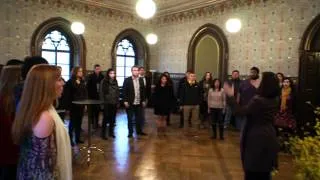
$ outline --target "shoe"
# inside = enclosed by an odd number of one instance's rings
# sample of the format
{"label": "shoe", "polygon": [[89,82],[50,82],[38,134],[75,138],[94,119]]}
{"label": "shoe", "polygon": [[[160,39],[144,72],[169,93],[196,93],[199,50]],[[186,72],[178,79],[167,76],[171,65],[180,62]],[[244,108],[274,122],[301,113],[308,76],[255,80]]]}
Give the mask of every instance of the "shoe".
{"label": "shoe", "polygon": [[148,135],[146,133],[142,132],[140,133],[137,134],[139,135],[144,136]]}
{"label": "shoe", "polygon": [[131,134],[130,134],[126,137],[131,138],[134,136]]}
{"label": "shoe", "polygon": [[109,135],[109,137],[115,138],[115,135],[111,134],[113,135]]}
{"label": "shoe", "polygon": [[105,136],[100,137],[104,140],[108,140],[109,139]]}
{"label": "shoe", "polygon": [[84,141],[80,140],[76,141],[76,144],[84,144]]}

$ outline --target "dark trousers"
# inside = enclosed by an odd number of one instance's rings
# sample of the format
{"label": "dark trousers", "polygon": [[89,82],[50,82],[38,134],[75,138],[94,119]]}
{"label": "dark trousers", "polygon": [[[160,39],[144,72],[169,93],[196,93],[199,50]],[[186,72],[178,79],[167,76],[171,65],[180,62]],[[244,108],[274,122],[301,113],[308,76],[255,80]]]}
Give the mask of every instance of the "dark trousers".
{"label": "dark trousers", "polygon": [[17,165],[9,165],[5,166],[1,166],[0,169],[0,180],[12,180],[16,179],[17,175]]}
{"label": "dark trousers", "polygon": [[180,127],[184,127],[184,114],[182,109],[180,112]]}
{"label": "dark trousers", "polygon": [[255,172],[245,171],[245,180],[270,180],[272,179],[271,174],[270,172]]}
{"label": "dark trousers", "polygon": [[106,128],[108,122],[109,124],[109,136],[113,136],[114,134],[114,130],[115,122],[116,118],[117,106],[116,104],[104,104],[103,118],[102,127],[101,136],[104,137],[105,137],[106,133]]}
{"label": "dark trousers", "polygon": [[171,113],[170,112],[167,114],[166,123],[168,125],[170,125],[170,117]]}
{"label": "dark trousers", "polygon": [[213,137],[217,137],[217,127],[219,127],[219,132],[220,138],[223,138],[224,136],[224,124],[223,120],[224,122],[222,111],[222,109],[210,108],[211,116],[212,121],[211,122],[213,133]]}
{"label": "dark trousers", "polygon": [[75,132],[75,141],[77,144],[80,140],[80,136],[82,121],[84,113],[84,106],[82,105],[72,105],[71,109],[70,110],[70,115],[69,132],[70,139],[72,146],[73,144],[73,132]]}
{"label": "dark trousers", "polygon": [[93,128],[97,128],[98,126],[99,119],[100,105],[91,105],[91,108],[87,110],[89,110],[88,115],[90,119],[91,117],[92,122],[91,122],[93,126]]}
{"label": "dark trousers", "polygon": [[130,105],[129,108],[126,109],[128,121],[128,127],[129,135],[132,135],[133,133],[133,118],[135,119],[136,131],[138,134],[141,133],[142,133],[142,106],[140,105]]}

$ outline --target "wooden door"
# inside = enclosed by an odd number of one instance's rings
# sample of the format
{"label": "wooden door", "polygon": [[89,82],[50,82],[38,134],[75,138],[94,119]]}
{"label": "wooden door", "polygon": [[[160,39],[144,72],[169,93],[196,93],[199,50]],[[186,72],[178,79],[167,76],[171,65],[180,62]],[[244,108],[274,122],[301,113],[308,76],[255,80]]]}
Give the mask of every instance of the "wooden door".
{"label": "wooden door", "polygon": [[[299,126],[305,126],[307,121],[308,122],[314,122],[315,117],[313,111],[313,106],[319,106],[320,104],[320,52],[304,52],[300,57],[300,61],[299,92],[298,111],[300,122],[297,123],[301,125]],[[306,103],[307,102],[311,102],[312,106]],[[315,123],[310,123],[313,124]]]}

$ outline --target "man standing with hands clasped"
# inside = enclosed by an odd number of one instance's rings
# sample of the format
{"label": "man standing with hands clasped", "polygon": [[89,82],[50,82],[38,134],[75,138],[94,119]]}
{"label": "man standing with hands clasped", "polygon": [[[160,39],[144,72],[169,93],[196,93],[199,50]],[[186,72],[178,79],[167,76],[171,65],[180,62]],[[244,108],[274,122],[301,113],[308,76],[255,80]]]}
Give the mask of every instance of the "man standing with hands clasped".
{"label": "man standing with hands clasped", "polygon": [[142,108],[146,106],[146,102],[145,91],[144,82],[142,78],[139,78],[139,67],[135,66],[134,65],[131,69],[132,75],[131,77],[126,78],[123,84],[123,99],[127,114],[128,122],[128,129],[129,133],[128,136],[130,139],[133,135],[133,117],[135,118],[136,130],[137,135],[145,136],[147,134],[143,132],[142,127]]}

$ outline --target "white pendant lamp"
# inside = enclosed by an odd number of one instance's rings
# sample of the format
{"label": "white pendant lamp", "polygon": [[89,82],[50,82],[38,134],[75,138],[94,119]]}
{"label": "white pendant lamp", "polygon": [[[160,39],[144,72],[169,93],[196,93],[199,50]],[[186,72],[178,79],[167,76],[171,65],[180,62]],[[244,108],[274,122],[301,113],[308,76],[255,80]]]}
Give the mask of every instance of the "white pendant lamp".
{"label": "white pendant lamp", "polygon": [[144,19],[149,19],[154,16],[154,15],[156,11],[156,5],[154,1],[152,0],[138,0],[137,4],[136,5],[136,11],[139,16]]}

